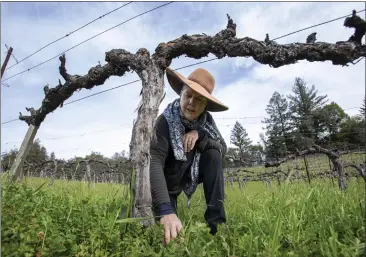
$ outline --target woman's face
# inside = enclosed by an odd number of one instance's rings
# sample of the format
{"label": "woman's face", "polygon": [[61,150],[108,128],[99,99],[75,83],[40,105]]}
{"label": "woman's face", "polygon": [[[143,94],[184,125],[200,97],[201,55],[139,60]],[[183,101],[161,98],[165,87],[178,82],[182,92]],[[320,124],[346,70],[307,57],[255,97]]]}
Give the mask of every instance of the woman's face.
{"label": "woman's face", "polygon": [[183,115],[186,119],[191,121],[196,119],[202,114],[206,107],[207,103],[207,99],[194,91],[189,87],[188,86],[184,86],[181,93],[180,99],[180,103],[181,111]]}

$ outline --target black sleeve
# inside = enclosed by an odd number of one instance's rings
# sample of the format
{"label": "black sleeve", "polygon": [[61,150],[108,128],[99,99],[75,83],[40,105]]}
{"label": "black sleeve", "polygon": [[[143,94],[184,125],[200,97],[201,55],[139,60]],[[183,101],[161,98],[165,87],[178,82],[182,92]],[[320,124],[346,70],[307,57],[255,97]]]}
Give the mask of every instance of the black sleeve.
{"label": "black sleeve", "polygon": [[169,130],[167,122],[165,118],[161,115],[157,119],[152,140],[151,139],[150,153],[151,157],[150,162],[150,178],[151,190],[152,202],[153,206],[159,206],[164,203],[170,203],[170,199],[168,193],[168,191],[164,174],[164,168],[166,159],[168,155],[169,147]]}

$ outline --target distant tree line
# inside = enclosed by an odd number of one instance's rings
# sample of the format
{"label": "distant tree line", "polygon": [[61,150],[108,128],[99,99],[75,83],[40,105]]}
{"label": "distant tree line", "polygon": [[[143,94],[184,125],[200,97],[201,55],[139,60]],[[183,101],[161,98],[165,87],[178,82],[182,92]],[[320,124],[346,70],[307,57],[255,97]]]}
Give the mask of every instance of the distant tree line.
{"label": "distant tree line", "polygon": [[236,147],[229,149],[228,153],[232,158],[244,163],[253,162],[257,163],[263,161],[263,158],[282,158],[297,151],[305,150],[314,144],[333,150],[347,148],[347,150],[354,150],[365,145],[365,97],[359,111],[360,115],[349,116],[345,112],[335,101],[329,102],[327,95],[320,95],[313,84],[310,88],[302,78],[295,78],[294,84],[292,88],[292,94],[287,96],[281,95],[278,91],[274,92],[266,107],[266,117],[263,121],[265,133],[260,133],[261,143],[253,144],[249,138],[245,128],[237,121],[231,132],[230,142]]}
{"label": "distant tree line", "polygon": [[[111,180],[121,182],[128,182],[131,174],[131,166],[128,160],[128,157],[125,151],[119,153],[115,153],[111,158],[106,157],[100,153],[92,151],[92,152],[84,157],[76,156],[67,160],[58,158],[57,159],[54,152],[48,153],[46,148],[42,146],[40,140],[36,139],[32,145],[23,167],[23,173],[28,176],[45,177],[49,177],[61,179],[75,180],[102,181],[108,182]],[[1,168],[2,172],[10,169],[18,151],[17,149],[13,149],[1,156]]]}
{"label": "distant tree line", "polygon": [[[274,92],[266,107],[266,116],[263,121],[265,133],[260,133],[261,142],[253,143],[243,125],[237,121],[231,131],[230,142],[234,147],[229,147],[224,163],[224,168],[239,167],[246,167],[263,164],[266,159],[278,159],[308,148],[315,144],[330,149],[339,149],[356,150],[365,145],[365,97],[358,115],[350,116],[334,101],[329,103],[327,95],[320,95],[313,84],[310,88],[302,78],[295,78],[291,94],[287,96],[282,95],[278,92]],[[105,157],[100,153],[92,152],[84,157],[76,156],[67,160],[57,159],[53,151],[49,154],[38,138],[33,143],[24,165],[24,173],[33,176],[44,176],[79,180],[89,176],[105,177],[112,173],[117,173],[128,180],[131,173],[131,168],[128,162],[128,157],[126,152],[115,153],[112,157]],[[1,162],[1,170],[6,171],[10,168],[18,151],[16,148],[2,155]]]}

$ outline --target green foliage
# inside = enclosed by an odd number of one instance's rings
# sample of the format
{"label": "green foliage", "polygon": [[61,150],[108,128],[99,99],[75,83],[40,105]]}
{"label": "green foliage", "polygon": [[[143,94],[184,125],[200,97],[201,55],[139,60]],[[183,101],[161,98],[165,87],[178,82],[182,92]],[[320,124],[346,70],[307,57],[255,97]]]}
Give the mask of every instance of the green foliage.
{"label": "green foliage", "polygon": [[350,149],[361,145],[364,146],[366,142],[365,141],[366,136],[365,127],[366,129],[365,123],[365,119],[361,119],[363,118],[359,116],[353,116],[355,117],[350,117],[340,124],[340,128],[339,133],[337,136],[337,141],[344,144],[348,144],[348,145]]}
{"label": "green foliage", "polygon": [[[44,162],[48,160],[49,160],[49,156],[48,156],[46,148],[42,146],[39,139],[36,139],[31,146],[27,157],[26,160],[27,163],[31,163],[34,165],[39,165]],[[3,155],[1,159],[2,164],[2,168],[5,172],[6,171],[10,169],[13,163],[18,152],[18,149],[12,149],[7,153]]]}
{"label": "green foliage", "polygon": [[340,125],[348,116],[340,106],[334,102],[329,103],[331,104],[326,105],[316,112],[315,113],[315,122],[317,122],[317,127],[320,128],[320,132],[326,132],[329,136],[334,137],[339,131]]}
{"label": "green foliage", "polygon": [[289,134],[291,131],[290,121],[291,115],[288,108],[288,102],[286,98],[278,93],[279,92],[274,92],[265,110],[269,118],[265,118],[263,122],[266,124],[266,135],[268,139],[266,143],[266,152],[268,157],[277,156],[283,156],[287,155],[287,151],[289,150],[290,142]]}
{"label": "green foliage", "polygon": [[315,143],[324,147],[329,148],[350,146],[356,148],[365,143],[364,122],[364,111],[365,101],[360,110],[362,116],[349,117],[341,107],[337,103],[333,102],[326,104],[328,102],[327,95],[319,95],[314,85],[310,87],[306,85],[305,80],[296,77],[291,94],[285,97],[276,92],[272,96],[266,109],[267,116],[263,121],[266,125],[264,134],[259,135],[265,146],[266,157],[282,157],[295,152],[297,149],[302,150],[312,146]]}
{"label": "green foliage", "polygon": [[184,229],[183,236],[172,242],[167,248],[163,248],[161,227],[157,224],[145,230],[136,222],[130,222],[128,228],[124,229],[126,224],[119,221],[121,209],[127,205],[129,200],[125,193],[129,190],[124,186],[112,184],[99,184],[89,188],[85,183],[56,181],[50,188],[46,180],[32,179],[21,184],[17,183],[2,186],[2,224],[1,229],[2,239],[1,256],[161,256],[345,256],[361,256],[365,249],[365,225],[364,221],[365,205],[365,186],[352,182],[347,192],[341,192],[328,181],[313,182],[311,188],[305,183],[296,183],[267,189],[260,183],[253,182],[248,184],[246,188],[241,190],[235,185],[226,188],[227,197],[225,201],[227,216],[227,224],[220,226],[216,236],[211,236],[203,218],[205,207],[204,195],[201,185],[193,197],[191,209],[186,209],[185,197],[178,197],[179,215],[183,223]]}
{"label": "green foliage", "polygon": [[254,161],[260,162],[262,160],[262,156],[264,152],[263,146],[262,146],[258,141],[256,145],[251,145],[248,147],[248,151],[250,156],[253,161],[256,160]]}
{"label": "green foliage", "polygon": [[231,132],[230,140],[231,144],[232,144],[238,148],[239,156],[241,160],[245,159],[245,154],[247,153],[252,142],[249,137],[247,132],[245,128],[237,121],[234,126]]}
{"label": "green foliage", "polygon": [[294,119],[299,118],[298,122],[301,124],[303,122],[302,117],[311,117],[312,112],[322,107],[327,101],[327,95],[322,96],[318,96],[318,92],[315,88],[315,85],[313,85],[309,88],[306,83],[303,79],[297,77],[293,86],[292,93],[294,94],[288,95],[290,102],[290,109],[292,113]]}
{"label": "green foliage", "polygon": [[312,144],[315,141],[313,140],[318,138],[317,132],[317,128],[313,114],[323,107],[327,100],[327,95],[321,96],[318,95],[318,91],[316,90],[314,85],[308,87],[303,79],[297,77],[293,86],[291,95],[288,95],[290,105],[289,109],[291,114],[292,123],[296,132],[304,138],[308,138],[310,140],[305,141],[295,144],[296,148],[303,149]]}
{"label": "green foliage", "polygon": [[1,169],[2,171],[6,171],[10,170],[11,167],[15,159],[18,152],[18,150],[17,149],[13,149],[6,153],[1,157]]}
{"label": "green foliage", "polygon": [[36,139],[33,143],[29,151],[29,153],[26,159],[27,161],[28,162],[37,164],[41,164],[41,163],[46,161],[49,160],[48,154],[46,148],[43,146],[41,144],[39,139]]}

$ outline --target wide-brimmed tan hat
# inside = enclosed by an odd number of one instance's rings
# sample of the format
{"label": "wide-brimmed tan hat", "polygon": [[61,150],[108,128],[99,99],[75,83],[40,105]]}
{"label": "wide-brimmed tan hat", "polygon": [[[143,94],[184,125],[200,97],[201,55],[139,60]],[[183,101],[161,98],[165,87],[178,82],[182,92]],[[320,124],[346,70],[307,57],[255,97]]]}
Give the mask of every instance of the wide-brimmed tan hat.
{"label": "wide-brimmed tan hat", "polygon": [[229,108],[222,103],[212,95],[212,93],[215,87],[215,80],[213,76],[205,69],[199,68],[195,70],[186,78],[181,74],[167,67],[166,72],[168,81],[173,90],[179,95],[180,95],[181,90],[185,84],[186,85],[199,94],[208,99],[207,110],[213,112],[219,112],[228,110]]}

